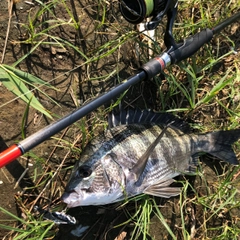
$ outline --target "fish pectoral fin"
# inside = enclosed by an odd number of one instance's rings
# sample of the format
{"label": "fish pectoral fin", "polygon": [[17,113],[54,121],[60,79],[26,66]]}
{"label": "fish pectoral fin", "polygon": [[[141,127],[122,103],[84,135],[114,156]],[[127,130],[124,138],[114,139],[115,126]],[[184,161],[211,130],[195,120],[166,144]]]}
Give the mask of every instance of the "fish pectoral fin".
{"label": "fish pectoral fin", "polygon": [[169,187],[170,184],[174,182],[174,180],[172,179],[170,179],[166,181],[162,181],[150,186],[145,190],[144,191],[145,194],[153,195],[154,196],[166,198],[170,198],[170,197],[179,195],[181,191],[181,188],[179,187]]}
{"label": "fish pectoral fin", "polygon": [[172,123],[171,121],[169,124],[167,124],[159,135],[154,141],[147,149],[146,151],[136,163],[131,170],[135,177],[135,178],[136,183],[139,179],[145,168],[149,157],[152,153],[154,149],[161,139],[165,133],[167,129]]}

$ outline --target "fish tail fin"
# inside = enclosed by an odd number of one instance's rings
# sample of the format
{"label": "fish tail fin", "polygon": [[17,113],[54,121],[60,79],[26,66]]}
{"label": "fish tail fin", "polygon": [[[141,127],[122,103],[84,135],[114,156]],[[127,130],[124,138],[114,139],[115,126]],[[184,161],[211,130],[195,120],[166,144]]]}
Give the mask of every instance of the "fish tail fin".
{"label": "fish tail fin", "polygon": [[233,130],[221,131],[213,132],[203,135],[199,135],[199,137],[197,143],[198,147],[197,145],[198,150],[206,152],[220,159],[235,165],[236,165],[240,164],[233,150],[231,145],[239,139],[240,139],[240,129],[237,129]]}

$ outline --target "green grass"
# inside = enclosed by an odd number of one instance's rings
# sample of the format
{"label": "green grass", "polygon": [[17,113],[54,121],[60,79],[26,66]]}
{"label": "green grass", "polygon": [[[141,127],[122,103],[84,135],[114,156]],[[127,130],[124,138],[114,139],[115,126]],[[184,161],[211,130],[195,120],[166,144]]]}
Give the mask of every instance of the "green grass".
{"label": "green grass", "polygon": [[[13,92],[17,99],[21,99],[26,103],[22,121],[22,139],[26,136],[29,111],[33,108],[49,117],[57,119],[61,117],[65,102],[57,110],[52,107],[66,94],[71,94],[71,100],[67,99],[67,103],[75,108],[89,101],[135,73],[139,67],[150,59],[147,42],[140,40],[138,32],[132,26],[122,19],[116,3],[100,0],[81,5],[75,1],[54,0],[49,2],[36,1],[36,6],[29,10],[25,20],[20,22],[19,26],[25,39],[11,39],[12,43],[23,48],[28,47],[29,51],[22,53],[18,60],[1,64],[0,69],[1,81],[8,90]],[[152,81],[155,87],[155,110],[171,112],[192,121],[194,129],[204,132],[220,129],[233,129],[239,126],[240,114],[240,66],[239,55],[233,53],[240,50],[236,43],[237,35],[229,26],[192,57],[168,68],[164,73],[165,79],[157,75]],[[157,239],[161,232],[162,238],[179,239],[237,239],[240,233],[239,210],[239,180],[233,177],[240,171],[240,167],[223,167],[223,173],[217,174],[203,163],[199,168],[194,185],[189,179],[182,179],[183,188],[180,196],[160,204],[157,199],[147,196],[139,196],[130,200],[130,206],[134,202],[134,210],[126,204],[121,209],[127,217],[127,221],[111,226],[113,228],[131,225],[133,230],[132,238]],[[106,114],[120,103],[127,105],[153,107],[149,102],[154,96],[144,95],[147,87],[142,83],[141,87],[128,90],[106,107],[102,107],[71,126],[62,133],[52,138],[49,144],[51,152],[47,154],[33,150],[25,155],[36,165],[30,173],[34,186],[24,191],[16,201],[18,207],[24,218],[13,215],[6,209],[0,208],[6,219],[12,219],[7,225],[5,219],[1,219],[0,228],[7,229],[9,238],[18,239],[51,239],[56,233],[56,227],[50,222],[42,220],[40,216],[33,212],[34,205],[39,204],[46,208],[50,206],[51,210],[63,209],[60,199],[74,161],[79,159],[82,150],[93,137],[107,127]],[[237,1],[229,2],[189,0],[179,2],[179,11],[174,30],[174,35],[178,41],[207,27],[212,27],[239,10]],[[152,45],[153,56],[158,55],[164,50],[163,41],[164,23],[157,29],[156,40]],[[43,72],[35,70],[35,57],[39,54],[47,54],[42,58],[54,60],[52,76],[43,61]],[[239,158],[240,148],[239,143],[234,145]],[[138,96],[131,98],[136,89],[142,93]],[[29,73],[28,64],[30,60],[33,71]],[[7,102],[0,105],[1,109],[11,103]],[[135,53],[137,47],[140,54]],[[106,235],[110,229],[105,229]],[[19,137],[13,141],[20,141]]]}
{"label": "green grass", "polygon": [[19,223],[18,226],[14,227],[9,226],[5,225],[6,220],[1,220],[2,223],[0,225],[1,228],[11,231],[13,234],[13,238],[17,240],[22,239],[46,239],[51,236],[53,235],[54,231],[53,229],[54,223],[53,223],[49,221],[43,221],[40,219],[36,219],[29,213],[27,209],[24,211],[27,216],[28,217],[26,221],[14,215],[1,207],[0,206],[0,211],[5,214],[11,217],[12,218],[12,222],[16,221]]}

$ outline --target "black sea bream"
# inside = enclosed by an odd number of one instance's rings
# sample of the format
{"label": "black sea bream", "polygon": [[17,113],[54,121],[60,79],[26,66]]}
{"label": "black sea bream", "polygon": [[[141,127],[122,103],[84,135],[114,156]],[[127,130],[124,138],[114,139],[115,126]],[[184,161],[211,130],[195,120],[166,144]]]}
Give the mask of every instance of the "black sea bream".
{"label": "black sea bream", "polygon": [[180,188],[168,186],[174,181],[173,178],[182,174],[194,174],[198,161],[198,154],[203,152],[208,153],[232,164],[238,164],[238,161],[232,149],[231,145],[240,138],[240,129],[225,131],[219,131],[203,134],[194,134],[190,132],[188,124],[170,114],[155,113],[148,111],[127,111],[117,115],[112,114],[109,122],[110,128],[87,145],[80,159],[75,166],[69,182],[62,197],[63,201],[71,208],[72,207],[87,205],[100,205],[107,204],[123,200],[129,197],[143,193],[166,198],[180,194]]}

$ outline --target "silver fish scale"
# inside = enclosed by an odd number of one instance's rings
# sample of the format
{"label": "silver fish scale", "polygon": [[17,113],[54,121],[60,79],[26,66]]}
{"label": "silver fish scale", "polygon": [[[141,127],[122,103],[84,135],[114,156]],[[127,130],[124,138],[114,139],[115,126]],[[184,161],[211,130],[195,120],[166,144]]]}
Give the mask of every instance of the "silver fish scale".
{"label": "silver fish scale", "polygon": [[[190,142],[193,136],[189,135],[184,135],[179,129],[168,128],[165,134],[150,156],[145,169],[139,181],[141,182],[141,188],[145,188],[158,180],[163,179],[168,176],[168,178],[174,177],[180,173],[188,170],[191,163],[191,147]],[[146,151],[148,146],[152,144],[152,143],[161,132],[163,128],[162,126],[147,124],[149,125],[131,125],[119,126],[108,131],[105,136],[110,139],[112,139],[112,152],[118,156],[118,162],[120,165],[130,169],[134,166],[139,159]],[[135,191],[141,191],[137,187]]]}
{"label": "silver fish scale", "polygon": [[191,137],[185,136],[174,138],[165,138],[163,137],[159,144],[150,156],[145,169],[143,173],[144,180],[142,184],[146,187],[154,183],[157,179],[172,178],[176,176],[180,173],[186,173],[189,169],[192,164],[191,157],[191,153],[189,141]]}

